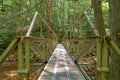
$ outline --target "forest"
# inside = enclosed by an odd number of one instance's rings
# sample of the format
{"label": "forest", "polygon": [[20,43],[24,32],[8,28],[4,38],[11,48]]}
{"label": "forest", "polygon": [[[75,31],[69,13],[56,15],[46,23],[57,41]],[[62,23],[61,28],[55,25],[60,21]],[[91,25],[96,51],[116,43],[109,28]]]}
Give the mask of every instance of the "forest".
{"label": "forest", "polygon": [[[52,55],[57,44],[63,44],[68,52],[73,58],[73,60],[77,66],[86,78],[85,80],[120,80],[120,14],[120,0],[0,0],[0,69],[0,80],[43,80],[38,78],[39,74],[42,72],[46,64],[49,64],[49,60]],[[51,79],[44,79],[47,80],[53,80]],[[62,78],[57,80],[63,80]],[[73,78],[69,80],[74,80]]]}

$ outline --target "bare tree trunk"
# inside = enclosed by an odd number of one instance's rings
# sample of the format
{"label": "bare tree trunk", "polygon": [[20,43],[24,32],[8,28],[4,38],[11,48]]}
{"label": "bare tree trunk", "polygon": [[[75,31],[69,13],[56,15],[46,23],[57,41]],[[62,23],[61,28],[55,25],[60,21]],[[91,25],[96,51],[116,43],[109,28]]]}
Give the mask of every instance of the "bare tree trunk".
{"label": "bare tree trunk", "polygon": [[47,38],[50,38],[50,28],[49,30],[50,24],[50,11],[49,0],[46,0],[46,21],[48,25],[46,25],[47,27]]}
{"label": "bare tree trunk", "polygon": [[[120,0],[107,0],[109,1],[110,13],[110,21],[111,35],[112,39],[115,41],[119,48],[120,48]],[[111,50],[111,59],[110,74],[110,79],[113,80],[120,80],[120,56],[115,55]]]}
{"label": "bare tree trunk", "polygon": [[95,25],[100,35],[103,36],[106,34],[105,31],[104,22],[102,10],[101,0],[92,0],[92,2],[94,13],[95,21]]}

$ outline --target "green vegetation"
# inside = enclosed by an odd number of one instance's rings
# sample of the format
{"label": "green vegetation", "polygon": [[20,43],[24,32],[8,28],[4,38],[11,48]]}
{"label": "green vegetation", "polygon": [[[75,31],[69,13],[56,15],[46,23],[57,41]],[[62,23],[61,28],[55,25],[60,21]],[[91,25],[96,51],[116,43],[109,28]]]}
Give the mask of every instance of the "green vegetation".
{"label": "green vegetation", "polygon": [[[93,32],[97,35],[94,35],[95,37],[98,36],[102,37],[104,39],[98,40],[98,47],[100,51],[102,55],[100,54],[98,59],[102,59],[99,66],[102,70],[98,70],[97,76],[98,80],[103,80],[99,78],[101,74],[104,78],[108,73],[106,69],[105,75],[103,75],[104,69],[101,68],[101,67],[105,68],[104,61],[102,58],[107,59],[108,58],[106,54],[107,53],[107,49],[106,40],[107,38],[107,44],[114,50],[118,46],[117,50],[114,51],[118,53],[119,53],[120,43],[120,16],[120,0],[0,0],[0,55],[15,36],[25,36],[26,33],[29,27],[35,12],[38,11],[38,16],[34,25],[35,28],[33,30],[31,35],[36,37],[36,36],[44,39],[47,38],[54,38],[53,33],[58,36],[57,37],[59,42],[62,42],[63,39],[75,39],[93,37]],[[120,80],[120,66],[119,61],[120,63],[120,57],[115,55],[112,51],[110,57],[111,62],[110,65],[111,72],[110,71],[111,78],[111,79]],[[106,32],[110,35],[111,39],[110,40],[107,36],[105,40]],[[84,13],[86,10],[89,16],[88,17]],[[18,46],[21,47],[22,43]],[[97,46],[93,46],[93,48],[95,47],[96,48]],[[116,47],[115,43],[116,44],[118,45]],[[107,64],[107,60],[106,59],[106,64]],[[25,49],[26,45],[24,45]],[[112,71],[115,73],[111,73]],[[74,43],[77,44],[77,42]],[[29,48],[30,47],[26,48],[29,49]],[[22,50],[19,51],[22,52]],[[115,42],[114,44],[112,43]]]}
{"label": "green vegetation", "polygon": [[[46,20],[46,2],[42,0],[28,0],[30,1],[18,0],[15,1],[11,0],[3,0],[3,1],[0,6],[0,28],[2,28],[0,32],[1,34],[0,41],[1,39],[0,46],[3,46],[4,44],[4,40],[9,39],[7,44],[5,45],[8,45],[9,41],[16,35],[24,35],[25,33],[26,32],[20,32],[24,34],[18,34],[21,33],[16,29],[20,29],[30,25],[30,24],[32,17],[36,10],[37,10],[44,20]],[[79,30],[81,29],[86,30],[89,32],[90,26],[89,24],[85,22],[85,19],[80,20],[83,21],[81,24],[79,20],[81,15],[83,14],[84,10],[89,10],[91,14],[92,13],[94,12],[90,11],[91,7],[91,0],[75,0],[77,1],[69,0],[71,1],[64,0],[60,0],[54,1],[54,0],[49,2],[50,12],[50,27],[54,30],[57,35],[60,33],[65,34],[66,32],[64,31],[68,30],[68,37],[70,38],[71,35],[74,35],[74,37],[79,36],[80,34]],[[103,1],[103,5],[102,3],[103,9],[104,17],[106,21],[107,23],[109,18],[108,13],[108,3],[107,1]],[[39,35],[39,26],[42,25],[38,22],[40,22],[40,18],[38,18],[36,24],[35,23],[36,30],[34,30],[35,34],[32,35],[40,36]],[[43,34],[45,38],[46,36],[46,25],[43,21],[42,23],[43,29]],[[79,33],[79,34],[76,32],[77,30]],[[74,34],[70,34],[73,32],[74,32]],[[1,37],[4,36],[5,36],[5,38]],[[93,14],[90,15],[93,16]],[[81,26],[82,28],[79,27]],[[71,30],[72,29],[74,30]]]}

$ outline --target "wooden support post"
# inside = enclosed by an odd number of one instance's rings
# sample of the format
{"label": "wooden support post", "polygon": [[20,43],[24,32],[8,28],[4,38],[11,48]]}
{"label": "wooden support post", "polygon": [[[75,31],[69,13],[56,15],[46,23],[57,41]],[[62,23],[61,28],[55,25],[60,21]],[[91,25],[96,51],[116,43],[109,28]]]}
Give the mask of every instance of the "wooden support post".
{"label": "wooden support post", "polygon": [[108,59],[108,53],[107,49],[108,51],[107,47],[107,43],[104,37],[102,38],[97,38],[97,72],[98,70],[97,75],[97,80],[108,80],[109,76],[108,78],[109,72],[108,74],[109,70],[108,64],[109,66],[108,62],[109,64]]}
{"label": "wooden support post", "polygon": [[18,43],[18,73],[19,73],[18,80],[23,80],[23,74],[19,72],[25,67],[23,65],[24,62],[23,59],[23,50],[22,39],[20,39],[20,41]]}
{"label": "wooden support post", "polygon": [[101,38],[97,38],[96,40],[97,42],[97,78],[95,79],[100,80],[102,80],[102,76],[101,78],[102,75],[101,68],[102,65],[101,64]]}
{"label": "wooden support post", "polygon": [[108,78],[109,72],[108,74],[109,70],[108,64],[109,66],[108,61],[109,63],[108,58],[108,50],[107,43],[105,39],[105,36],[102,40],[101,52],[102,56],[101,59],[102,57],[102,69],[101,67],[102,73],[102,80],[108,80],[109,76]]}
{"label": "wooden support post", "polygon": [[27,71],[28,69],[28,72],[26,74],[26,80],[29,80],[29,70],[30,66],[29,62],[30,64],[30,59],[29,46],[29,42],[25,37],[25,44],[24,42],[25,50],[25,67]]}

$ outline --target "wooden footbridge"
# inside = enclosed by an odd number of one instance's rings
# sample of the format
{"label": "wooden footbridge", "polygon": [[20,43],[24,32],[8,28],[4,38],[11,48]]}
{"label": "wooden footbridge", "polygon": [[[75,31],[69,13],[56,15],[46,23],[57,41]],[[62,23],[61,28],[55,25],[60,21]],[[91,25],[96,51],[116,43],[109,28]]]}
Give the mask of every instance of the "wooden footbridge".
{"label": "wooden footbridge", "polygon": [[[36,18],[38,14],[38,12],[36,12],[34,16],[30,26],[26,35],[27,36],[15,37],[14,39],[9,45],[7,49],[4,51],[2,55],[0,55],[0,65],[2,65],[3,61],[9,57],[14,49],[17,49],[18,53],[17,55],[18,57],[18,71],[17,71],[19,75],[18,78],[18,80],[29,80],[30,64],[31,60],[34,60],[34,56],[38,58],[41,63],[43,63],[47,62],[46,66],[44,68],[41,73],[38,73],[36,80],[92,80],[86,76],[80,68],[79,65],[78,65],[80,62],[81,66],[80,60],[84,55],[89,54],[92,49],[96,50],[95,51],[95,55],[97,59],[95,61],[96,66],[97,70],[96,80],[108,80],[109,74],[108,76],[109,70],[109,56],[107,51],[109,47],[110,48],[118,55],[120,55],[120,51],[119,49],[112,40],[109,36],[100,37],[92,22],[90,22],[90,19],[86,12],[84,14],[86,18],[90,24],[92,29],[95,34],[95,37],[85,38],[69,39],[63,38],[61,43],[59,43],[56,35],[53,30],[49,27],[49,28],[53,33],[55,36],[54,38],[50,39],[44,39],[33,37],[30,36]],[[75,62],[79,63],[77,64]]]}
{"label": "wooden footbridge", "polygon": [[79,70],[75,63],[74,64],[74,60],[72,58],[65,49],[63,45],[61,44],[57,44],[57,46],[54,51],[48,62],[43,71],[39,77],[38,80],[86,80],[85,78]]}

